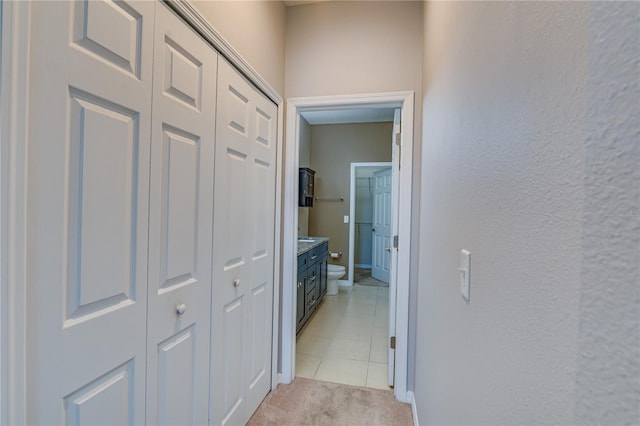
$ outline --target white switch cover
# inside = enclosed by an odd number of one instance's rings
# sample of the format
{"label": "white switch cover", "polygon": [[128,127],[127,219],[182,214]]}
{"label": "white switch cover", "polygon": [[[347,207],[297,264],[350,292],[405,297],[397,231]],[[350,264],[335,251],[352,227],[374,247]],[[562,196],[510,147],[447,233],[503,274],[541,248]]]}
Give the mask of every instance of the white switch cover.
{"label": "white switch cover", "polygon": [[461,250],[460,261],[459,273],[460,277],[460,291],[464,298],[468,301],[470,300],[470,252],[465,249]]}
{"label": "white switch cover", "polygon": [[347,224],[349,223],[349,217],[350,216],[346,215],[344,217],[344,223]]}

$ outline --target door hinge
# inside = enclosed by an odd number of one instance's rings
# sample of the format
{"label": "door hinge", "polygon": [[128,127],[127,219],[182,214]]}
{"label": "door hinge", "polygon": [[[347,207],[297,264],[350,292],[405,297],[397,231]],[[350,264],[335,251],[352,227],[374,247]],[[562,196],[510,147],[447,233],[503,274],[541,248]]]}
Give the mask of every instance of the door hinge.
{"label": "door hinge", "polygon": [[393,240],[393,246],[394,248],[398,248],[398,235],[394,235]]}
{"label": "door hinge", "polygon": [[391,349],[395,349],[396,347],[396,338],[397,337],[394,336],[390,337],[390,347]]}

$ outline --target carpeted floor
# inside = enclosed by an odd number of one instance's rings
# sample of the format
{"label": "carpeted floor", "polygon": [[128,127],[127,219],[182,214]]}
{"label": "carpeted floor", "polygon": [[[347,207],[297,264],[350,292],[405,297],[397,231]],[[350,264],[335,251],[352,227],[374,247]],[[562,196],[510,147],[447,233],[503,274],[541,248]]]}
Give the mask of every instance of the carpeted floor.
{"label": "carpeted floor", "polygon": [[247,426],[288,425],[383,425],[412,426],[413,422],[410,405],[396,401],[391,391],[362,388],[307,379],[297,377],[290,385],[280,384],[276,390],[270,393],[247,424]]}
{"label": "carpeted floor", "polygon": [[367,286],[388,287],[388,283],[383,282],[371,277],[371,269],[359,268],[354,268],[354,280],[357,284]]}

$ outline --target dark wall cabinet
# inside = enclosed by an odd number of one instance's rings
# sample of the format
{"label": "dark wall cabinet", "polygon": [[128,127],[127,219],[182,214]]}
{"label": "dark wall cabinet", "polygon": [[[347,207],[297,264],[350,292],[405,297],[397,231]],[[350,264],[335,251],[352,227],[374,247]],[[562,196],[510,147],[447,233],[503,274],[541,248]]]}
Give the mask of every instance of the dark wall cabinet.
{"label": "dark wall cabinet", "polygon": [[312,169],[306,168],[299,168],[299,198],[298,207],[313,207],[314,187],[315,173]]}
{"label": "dark wall cabinet", "polygon": [[296,318],[297,320],[296,333],[299,332],[309,319],[311,315],[317,308],[320,302],[327,291],[328,243],[324,242],[318,246],[298,256],[298,274],[296,287],[297,299],[297,311]]}

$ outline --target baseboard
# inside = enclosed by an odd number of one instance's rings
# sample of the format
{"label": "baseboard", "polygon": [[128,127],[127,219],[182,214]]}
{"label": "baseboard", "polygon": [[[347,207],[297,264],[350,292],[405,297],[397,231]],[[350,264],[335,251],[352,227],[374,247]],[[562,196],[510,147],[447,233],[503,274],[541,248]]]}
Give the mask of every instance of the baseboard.
{"label": "baseboard", "polygon": [[414,426],[419,426],[416,404],[414,395],[412,391],[407,391],[407,395],[409,398],[412,410],[413,422]]}
{"label": "baseboard", "polygon": [[339,288],[340,287],[347,287],[352,286],[352,283],[348,280],[337,280]]}
{"label": "baseboard", "polygon": [[372,268],[372,265],[370,264],[354,264],[354,266],[355,268],[370,269]]}

